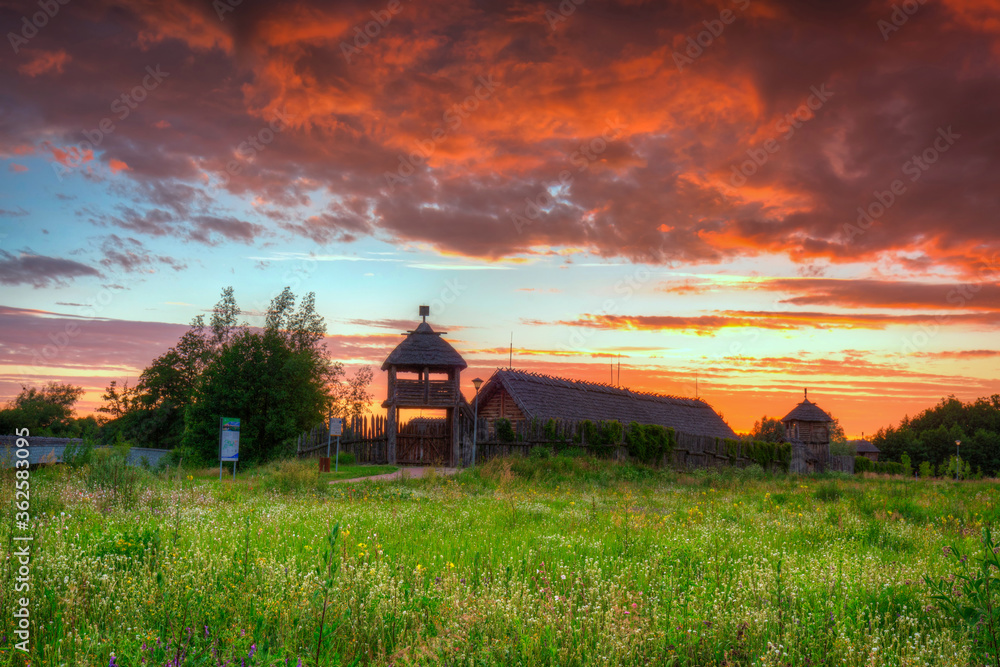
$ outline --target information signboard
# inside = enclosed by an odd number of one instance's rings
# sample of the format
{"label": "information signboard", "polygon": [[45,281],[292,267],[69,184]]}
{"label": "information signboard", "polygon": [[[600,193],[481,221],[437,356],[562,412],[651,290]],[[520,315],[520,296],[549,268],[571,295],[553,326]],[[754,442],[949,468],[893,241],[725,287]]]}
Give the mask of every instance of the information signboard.
{"label": "information signboard", "polygon": [[220,429],[220,460],[227,462],[235,462],[239,460],[239,443],[240,419],[234,418],[222,418]]}

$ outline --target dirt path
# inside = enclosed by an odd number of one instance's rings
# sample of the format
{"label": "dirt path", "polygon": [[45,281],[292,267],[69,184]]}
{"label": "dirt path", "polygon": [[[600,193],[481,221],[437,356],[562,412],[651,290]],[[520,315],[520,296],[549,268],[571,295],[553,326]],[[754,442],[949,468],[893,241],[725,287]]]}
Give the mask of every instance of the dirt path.
{"label": "dirt path", "polygon": [[443,467],[402,467],[395,472],[365,477],[337,480],[328,483],[332,484],[367,481],[397,480],[401,479],[404,473],[409,478],[419,478],[425,476],[426,472],[433,469],[439,475],[449,476],[455,474],[458,470],[457,468]]}

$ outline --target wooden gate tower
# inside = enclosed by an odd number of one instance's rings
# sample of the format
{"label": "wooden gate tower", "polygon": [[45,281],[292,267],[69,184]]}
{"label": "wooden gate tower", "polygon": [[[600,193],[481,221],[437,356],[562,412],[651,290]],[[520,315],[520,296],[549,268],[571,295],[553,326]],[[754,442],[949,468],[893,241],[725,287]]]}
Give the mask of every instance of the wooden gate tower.
{"label": "wooden gate tower", "polygon": [[[460,372],[468,366],[461,356],[441,335],[447,332],[435,332],[426,321],[430,309],[426,306],[420,306],[422,321],[414,330],[406,332],[406,337],[389,355],[380,368],[388,373],[387,399],[381,404],[386,410],[387,459],[390,464],[443,462],[448,465],[459,465],[461,432],[459,415],[462,405],[466,403],[460,389]],[[437,439],[443,451],[415,451],[414,435],[400,433],[398,421],[400,409],[444,409],[446,413],[444,433]]]}

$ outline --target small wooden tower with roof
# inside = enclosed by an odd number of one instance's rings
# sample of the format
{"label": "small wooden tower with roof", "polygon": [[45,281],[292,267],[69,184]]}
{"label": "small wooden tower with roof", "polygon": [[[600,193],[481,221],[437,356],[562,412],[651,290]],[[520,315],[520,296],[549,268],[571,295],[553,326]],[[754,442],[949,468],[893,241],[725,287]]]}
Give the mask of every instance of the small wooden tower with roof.
{"label": "small wooden tower with roof", "polygon": [[792,470],[792,472],[808,472],[824,470],[829,458],[830,430],[833,420],[830,415],[808,399],[808,390],[804,389],[804,399],[781,420],[785,428],[785,437],[793,446],[793,459],[795,459],[795,448],[800,448],[804,453],[802,465],[805,470]]}
{"label": "small wooden tower with roof", "polygon": [[411,435],[400,434],[398,421],[400,409],[445,410],[445,432],[435,440],[421,436],[420,447],[426,446],[433,449],[434,459],[451,466],[460,462],[460,409],[467,404],[460,390],[460,373],[468,365],[454,347],[441,337],[445,332],[435,332],[426,321],[430,307],[420,306],[419,313],[423,321],[413,330],[405,333],[406,337],[388,356],[380,369],[388,371],[387,398],[382,405],[386,410],[387,459],[390,464],[424,462],[432,459],[424,453],[415,456]]}

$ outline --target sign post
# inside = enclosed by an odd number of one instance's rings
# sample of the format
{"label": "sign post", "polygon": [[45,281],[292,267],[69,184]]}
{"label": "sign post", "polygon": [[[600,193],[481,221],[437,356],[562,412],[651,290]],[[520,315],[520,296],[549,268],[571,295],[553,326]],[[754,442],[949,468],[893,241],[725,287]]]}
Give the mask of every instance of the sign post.
{"label": "sign post", "polygon": [[[342,433],[343,423],[343,418],[330,418],[330,435],[337,435],[337,441],[336,454],[337,458],[335,464],[335,472],[339,470],[339,456],[340,438]],[[328,439],[328,456],[329,454],[329,437]]]}
{"label": "sign post", "polygon": [[220,482],[222,475],[222,462],[232,462],[233,466],[233,477],[235,480],[235,475],[236,463],[239,458],[239,442],[240,420],[237,418],[220,418]]}

